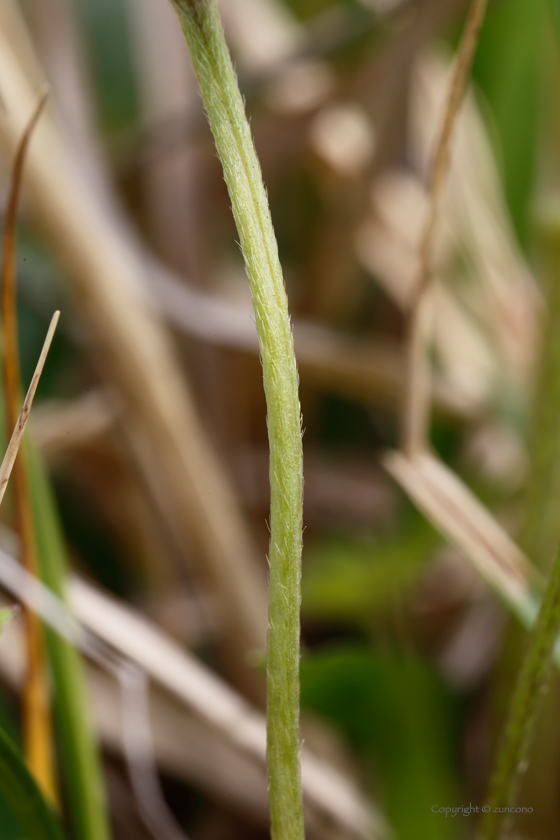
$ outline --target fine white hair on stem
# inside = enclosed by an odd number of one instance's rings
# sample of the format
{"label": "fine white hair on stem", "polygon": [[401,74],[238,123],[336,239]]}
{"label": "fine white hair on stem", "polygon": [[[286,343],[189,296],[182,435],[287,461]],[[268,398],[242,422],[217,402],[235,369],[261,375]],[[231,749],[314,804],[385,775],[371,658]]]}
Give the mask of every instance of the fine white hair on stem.
{"label": "fine white hair on stem", "polygon": [[269,474],[271,494],[267,660],[267,764],[272,840],[303,840],[305,832],[300,756],[299,685],[301,575],[303,490],[303,457],[297,368],[285,286],[265,187],[243,102],[224,34],[216,0],[174,0],[173,5],[183,29],[222,166],[241,243],[254,308],[266,399],[270,460]]}

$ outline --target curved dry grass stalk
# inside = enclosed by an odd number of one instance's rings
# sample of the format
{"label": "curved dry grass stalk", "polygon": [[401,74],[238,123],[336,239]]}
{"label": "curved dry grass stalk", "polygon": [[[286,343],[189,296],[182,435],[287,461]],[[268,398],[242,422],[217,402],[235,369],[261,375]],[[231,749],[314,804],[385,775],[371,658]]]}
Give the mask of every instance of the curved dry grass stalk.
{"label": "curved dry grass stalk", "polygon": [[[151,732],[155,759],[160,773],[181,781],[198,790],[213,801],[217,801],[229,811],[266,829],[268,822],[268,803],[264,768],[224,739],[219,732],[196,716],[158,687],[152,685],[149,696]],[[109,753],[120,755],[124,752],[123,735],[120,717],[120,699],[115,680],[100,669],[91,666],[89,670],[89,685],[98,736]],[[7,662],[0,648],[0,667],[7,680],[17,687],[17,661]]]}
{"label": "curved dry grass stalk", "polygon": [[465,88],[488,0],[473,0],[462,37],[439,136],[430,179],[430,204],[419,248],[420,264],[418,281],[415,285],[415,295],[408,318],[408,365],[403,414],[403,449],[410,456],[425,448],[428,426],[429,400],[429,369],[425,355],[425,345],[429,319],[428,303],[431,283],[434,240],[441,196],[449,166],[451,137]]}
{"label": "curved dry grass stalk", "polygon": [[118,668],[118,679],[120,684],[122,737],[124,750],[127,759],[131,781],[137,803],[145,824],[155,840],[188,840],[187,836],[175,820],[165,801],[160,785],[154,755],[149,713],[148,680],[144,671],[131,664]]}
{"label": "curved dry grass stalk", "polygon": [[[525,385],[532,368],[542,303],[541,291],[519,247],[512,226],[492,147],[492,142],[472,88],[466,91],[461,108],[461,117],[455,125],[453,159],[441,205],[445,221],[459,241],[468,263],[465,269],[470,283],[456,292],[457,296],[489,333],[497,355],[507,367],[509,375]],[[426,172],[434,138],[433,126],[444,102],[452,67],[448,60],[436,53],[427,53],[418,63],[410,110],[411,132],[411,152],[421,171]]]}
{"label": "curved dry grass stalk", "polygon": [[[435,327],[430,339],[438,360],[438,378],[454,387],[466,400],[488,404],[496,398],[496,385],[505,380],[525,390],[532,364],[542,302],[537,284],[517,246],[509,222],[488,135],[471,90],[464,98],[460,121],[456,124],[454,156],[442,205],[444,215],[435,240],[431,302]],[[358,258],[402,310],[410,309],[419,272],[418,244],[421,236],[421,225],[429,207],[429,196],[417,175],[401,170],[391,170],[375,181],[372,193],[372,213],[360,227],[356,242]],[[433,125],[445,99],[451,67],[444,59],[430,54],[417,61],[410,110],[411,134],[410,152],[422,173],[426,170],[433,143]],[[436,390],[436,374],[432,374],[432,391]]]}

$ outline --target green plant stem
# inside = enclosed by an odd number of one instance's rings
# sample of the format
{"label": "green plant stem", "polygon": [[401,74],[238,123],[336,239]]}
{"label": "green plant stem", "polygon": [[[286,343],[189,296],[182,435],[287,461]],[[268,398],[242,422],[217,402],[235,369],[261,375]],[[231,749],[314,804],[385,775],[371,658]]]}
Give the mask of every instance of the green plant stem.
{"label": "green plant stem", "polygon": [[[105,797],[101,764],[90,715],[84,669],[80,655],[70,643],[46,627],[47,649],[53,677],[56,720],[61,747],[60,756],[71,823],[76,840],[109,840],[111,835]],[[31,443],[28,448],[32,497],[41,577],[43,581],[62,601],[67,602],[66,589],[69,567],[64,540],[47,474],[40,457]]]}
{"label": "green plant stem", "polygon": [[560,552],[556,558],[536,622],[511,701],[502,741],[491,779],[487,806],[490,810],[482,819],[479,840],[497,840],[504,825],[505,813],[495,813],[496,809],[511,807],[515,800],[520,774],[524,772],[532,734],[552,661],[554,645],[560,624]]}
{"label": "green plant stem", "polygon": [[560,502],[560,431],[558,407],[560,403],[560,283],[556,269],[560,255],[558,236],[549,235],[548,240],[542,243],[548,270],[547,274],[546,304],[543,315],[543,337],[536,377],[536,385],[528,445],[531,458],[530,474],[528,479],[525,502],[525,514],[521,538],[521,547],[540,569],[548,571],[553,560],[556,546],[560,538],[560,520],[558,513]]}
{"label": "green plant stem", "polygon": [[[560,411],[560,281],[557,270],[560,253],[558,233],[550,230],[545,216],[537,227],[541,287],[545,296],[539,323],[538,355],[533,370],[527,445],[529,456],[529,469],[525,486],[522,523],[519,535],[520,547],[536,566],[548,577],[560,539]],[[556,772],[560,759],[560,738],[550,738],[556,727],[557,709],[560,699],[560,678],[556,672],[551,678],[548,693],[536,724],[530,753],[532,762],[538,763],[539,772],[521,780],[519,797],[531,804],[542,825],[556,821],[557,803],[557,783]],[[498,16],[512,32],[523,19],[526,24],[524,35],[538,50],[535,26],[541,31],[545,11],[541,4],[541,10],[518,7],[504,6]],[[507,633],[496,687],[511,685],[520,665],[519,634],[513,626]],[[519,168],[509,166],[516,180]],[[499,73],[507,72],[506,68],[500,68]]]}
{"label": "green plant stem", "polygon": [[33,778],[27,769],[16,747],[7,736],[4,731],[0,729],[0,788],[24,832],[27,840],[64,840],[64,836],[56,817],[44,798]]}
{"label": "green plant stem", "polygon": [[172,0],[184,32],[224,172],[250,283],[263,368],[270,452],[271,518],[267,675],[267,756],[272,840],[298,840],[304,836],[303,806],[300,774],[299,683],[303,465],[298,378],[285,289],[267,198],[258,161],[215,0]]}

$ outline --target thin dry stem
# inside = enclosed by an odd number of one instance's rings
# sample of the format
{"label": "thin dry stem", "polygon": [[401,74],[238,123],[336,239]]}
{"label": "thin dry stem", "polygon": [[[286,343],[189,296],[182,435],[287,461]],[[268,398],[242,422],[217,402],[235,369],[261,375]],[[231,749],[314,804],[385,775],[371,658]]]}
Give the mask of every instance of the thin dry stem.
{"label": "thin dry stem", "polygon": [[0,505],[2,502],[13,467],[22,442],[36,391],[54,335],[59,318],[60,312],[56,311],[52,318],[34,374],[17,421],[0,467]]}
{"label": "thin dry stem", "polygon": [[[22,416],[18,417],[21,402],[20,387],[20,373],[17,330],[15,264],[17,211],[24,166],[29,143],[47,96],[45,90],[38,100],[17,146],[8,195],[3,252],[2,287],[2,322],[4,341],[4,370],[7,427],[16,430],[21,425],[20,443],[31,403],[26,400]],[[48,685],[42,629],[38,618],[32,611],[25,609],[27,632],[26,636],[28,665],[28,673],[23,695],[24,736],[26,761],[40,788],[51,802],[56,802],[56,786],[54,772],[54,749]],[[38,566],[28,474],[23,451],[19,458],[9,449],[9,458],[13,456],[16,518],[22,545],[22,561],[26,569],[37,575]],[[39,379],[36,374],[32,383],[31,402]]]}
{"label": "thin dry stem", "polygon": [[466,23],[457,58],[435,154],[430,181],[430,204],[419,247],[420,265],[418,280],[415,286],[415,294],[408,317],[408,364],[403,419],[403,447],[409,458],[425,447],[429,422],[430,378],[429,365],[426,356],[426,338],[430,287],[432,283],[434,242],[442,193],[449,167],[451,142],[453,130],[466,85],[488,0],[473,0]]}

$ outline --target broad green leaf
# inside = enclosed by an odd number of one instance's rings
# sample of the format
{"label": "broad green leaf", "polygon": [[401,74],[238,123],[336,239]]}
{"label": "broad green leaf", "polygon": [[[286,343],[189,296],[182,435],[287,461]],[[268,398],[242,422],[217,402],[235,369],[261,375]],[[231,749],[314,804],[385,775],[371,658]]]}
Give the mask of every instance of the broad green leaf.
{"label": "broad green leaf", "polygon": [[463,805],[457,758],[460,748],[460,730],[458,724],[457,703],[430,666],[419,658],[401,654],[381,654],[365,646],[340,646],[304,655],[301,665],[301,704],[336,725],[360,757],[369,773],[373,794],[380,803],[398,840],[417,840],[425,837],[431,840],[461,840],[470,822],[466,819],[448,819],[431,811],[432,806]]}

